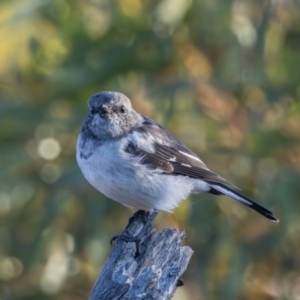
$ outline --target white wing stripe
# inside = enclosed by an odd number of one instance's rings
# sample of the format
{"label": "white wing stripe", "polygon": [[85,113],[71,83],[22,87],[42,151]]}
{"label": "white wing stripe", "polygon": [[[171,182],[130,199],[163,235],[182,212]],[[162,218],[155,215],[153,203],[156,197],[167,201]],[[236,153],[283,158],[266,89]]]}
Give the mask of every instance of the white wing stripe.
{"label": "white wing stripe", "polygon": [[179,150],[180,153],[188,157],[198,161],[201,162],[202,162],[198,157],[194,156]]}
{"label": "white wing stripe", "polygon": [[182,166],[190,167],[190,168],[192,167],[188,164],[181,163]]}

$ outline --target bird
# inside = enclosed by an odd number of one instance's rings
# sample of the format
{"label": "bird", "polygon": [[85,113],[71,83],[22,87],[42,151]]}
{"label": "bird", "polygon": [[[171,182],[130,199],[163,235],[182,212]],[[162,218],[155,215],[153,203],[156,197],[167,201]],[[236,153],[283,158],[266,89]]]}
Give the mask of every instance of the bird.
{"label": "bird", "polygon": [[152,213],[148,221],[152,222],[160,210],[171,214],[179,204],[191,194],[196,194],[204,192],[217,195],[224,195],[247,206],[273,222],[279,222],[272,212],[245,196],[232,184],[228,181],[209,169],[201,159],[185,145],[173,136],[163,127],[151,119],[135,111],[128,97],[119,92],[103,91],[92,95],[88,101],[89,112],[84,121],[76,144],[76,156],[78,164],[84,176],[93,187],[109,198],[129,207]]}

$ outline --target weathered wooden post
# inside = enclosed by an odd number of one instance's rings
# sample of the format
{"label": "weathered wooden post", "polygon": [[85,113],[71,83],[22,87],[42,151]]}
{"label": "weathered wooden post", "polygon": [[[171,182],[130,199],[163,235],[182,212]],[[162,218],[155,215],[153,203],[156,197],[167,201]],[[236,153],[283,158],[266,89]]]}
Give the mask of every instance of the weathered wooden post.
{"label": "weathered wooden post", "polygon": [[[134,242],[127,242],[121,239],[116,241],[103,269],[96,282],[90,295],[89,300],[112,300],[127,299],[133,300],[137,299],[142,300],[166,300],[171,299],[177,287],[183,284],[180,278],[185,270],[194,251],[188,246],[182,246],[181,242],[185,236],[185,231],[180,232],[176,229],[167,228],[159,232],[150,225],[139,238],[139,254]],[[131,236],[137,236],[142,230],[144,226],[144,217],[136,213],[126,230]]]}

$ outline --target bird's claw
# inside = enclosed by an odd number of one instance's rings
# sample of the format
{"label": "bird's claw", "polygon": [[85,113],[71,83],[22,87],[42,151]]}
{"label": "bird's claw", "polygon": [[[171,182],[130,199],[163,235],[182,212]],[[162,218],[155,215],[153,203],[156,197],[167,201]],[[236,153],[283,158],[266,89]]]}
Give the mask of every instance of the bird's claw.
{"label": "bird's claw", "polygon": [[110,242],[111,246],[113,246],[113,242],[119,239],[123,240],[127,242],[134,242],[136,245],[136,249],[135,258],[140,255],[139,246],[139,244],[141,241],[138,236],[136,237],[126,233],[122,233],[124,234],[118,235],[113,236]]}
{"label": "bird's claw", "polygon": [[[138,210],[129,220],[129,222],[125,230],[121,235],[117,235],[112,238],[110,242],[111,246],[113,246],[113,242],[116,240],[121,239],[127,242],[135,242],[136,246],[136,249],[135,258],[140,255],[139,246],[141,239],[138,237],[143,234],[158,213],[158,211],[154,211],[150,216],[150,213],[146,211],[140,210]],[[144,227],[138,235],[139,236],[133,236],[125,232],[135,219],[136,218],[141,216],[143,219]]]}

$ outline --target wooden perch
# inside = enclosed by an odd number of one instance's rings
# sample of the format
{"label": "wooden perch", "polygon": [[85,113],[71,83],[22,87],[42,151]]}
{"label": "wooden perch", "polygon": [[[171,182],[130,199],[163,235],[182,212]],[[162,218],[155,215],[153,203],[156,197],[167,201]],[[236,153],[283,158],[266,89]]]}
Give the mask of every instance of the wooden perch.
{"label": "wooden perch", "polygon": [[136,242],[127,242],[121,239],[116,241],[110,254],[96,282],[90,295],[89,300],[113,300],[126,299],[131,300],[135,299],[144,300],[166,300],[171,299],[177,287],[183,284],[180,278],[183,273],[186,269],[193,252],[189,246],[182,246],[181,242],[185,235],[184,231],[180,232],[176,229],[167,228],[159,232],[151,226],[146,227],[140,237],[139,234],[145,226],[145,217],[137,213],[132,218],[125,231],[133,236],[138,236],[140,241],[137,254]]}

